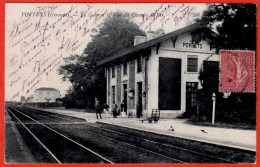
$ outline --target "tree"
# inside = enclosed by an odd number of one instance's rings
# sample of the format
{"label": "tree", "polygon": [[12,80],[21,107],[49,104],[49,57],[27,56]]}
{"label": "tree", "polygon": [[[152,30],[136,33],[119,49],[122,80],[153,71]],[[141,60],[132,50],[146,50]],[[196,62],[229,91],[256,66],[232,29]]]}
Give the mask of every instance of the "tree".
{"label": "tree", "polygon": [[145,35],[143,31],[139,29],[138,25],[134,23],[130,17],[126,17],[125,18],[126,14],[122,12],[118,12],[112,15],[116,17],[111,17],[108,16],[101,25],[100,24],[94,35],[92,35],[92,41],[88,43],[87,47],[84,50],[82,56],[76,55],[72,55],[64,59],[66,64],[59,68],[59,74],[62,75],[64,80],[68,80],[72,83],[72,87],[70,91],[67,100],[72,99],[76,102],[75,106],[79,101],[81,108],[83,102],[86,106],[90,108],[94,106],[94,98],[97,97],[101,102],[101,103],[105,102],[106,92],[106,82],[104,70],[100,67],[96,67],[96,62],[108,56],[110,56],[129,47],[133,46],[134,36]]}
{"label": "tree", "polygon": [[[218,34],[212,42],[216,47],[224,49],[233,49],[244,50],[248,49],[252,50],[256,49],[256,4],[210,4],[200,20],[196,20],[203,26],[212,29],[215,27]],[[211,120],[212,102],[211,97],[213,92],[216,93],[217,98],[216,109],[216,121],[233,123],[235,122],[255,125],[256,111],[256,94],[254,93],[247,94],[241,93],[231,93],[231,96],[227,98],[223,98],[223,93],[218,92],[219,80],[219,67],[218,63],[204,61],[204,69],[200,71],[199,79],[202,83],[203,89],[198,91],[198,111],[196,117],[196,119],[200,121]],[[212,32],[206,31],[200,31],[199,38],[195,36],[196,41],[202,39],[208,36]]]}
{"label": "tree", "polygon": [[146,35],[144,34],[146,33],[139,29],[138,25],[134,23],[132,19],[129,17],[124,17],[128,15],[127,14],[122,12],[117,12],[117,13],[113,15],[116,17],[107,17],[104,21],[104,22],[101,26],[96,35],[93,36],[92,40],[93,41],[89,43],[84,51],[84,53],[88,55],[87,59],[91,62],[95,62],[99,60],[123,50],[132,46],[133,46],[134,42],[134,37],[140,35]]}
{"label": "tree", "polygon": [[25,96],[21,96],[20,100],[21,102],[25,102],[26,100]]}
{"label": "tree", "polygon": [[201,25],[212,29],[216,28],[218,35],[214,42],[224,49],[241,49],[256,50],[256,4],[247,4],[234,3],[230,4],[210,4],[207,9],[203,14],[201,19],[197,20]]}

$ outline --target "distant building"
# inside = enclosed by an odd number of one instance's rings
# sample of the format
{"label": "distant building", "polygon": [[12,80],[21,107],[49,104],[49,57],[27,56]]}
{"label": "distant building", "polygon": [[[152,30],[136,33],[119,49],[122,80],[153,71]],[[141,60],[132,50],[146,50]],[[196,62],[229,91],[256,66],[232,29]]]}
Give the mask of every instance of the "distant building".
{"label": "distant building", "polygon": [[59,90],[52,88],[43,87],[39,88],[34,91],[34,95],[32,97],[34,98],[30,99],[30,102],[47,102],[51,103],[56,102],[56,98],[60,98],[61,97],[60,92]]}
{"label": "distant building", "polygon": [[[159,32],[153,35],[149,34],[145,37],[137,37],[135,40],[135,45],[117,54],[105,58],[96,64],[104,66],[106,70],[107,86],[107,104],[112,107],[113,100],[119,107],[123,100],[127,108],[127,112],[131,111],[137,117],[149,115],[151,114],[152,109],[161,109],[161,118],[174,118],[189,110],[196,111],[197,103],[196,93],[200,86],[198,78],[199,74],[199,69],[208,64],[217,64],[219,61],[219,55],[216,55],[216,49],[211,46],[209,41],[214,40],[215,33],[210,30],[200,27],[197,23],[178,30],[165,34]],[[197,43],[193,42],[192,37],[194,35],[200,36],[200,31],[210,31],[211,36],[201,40]]]}

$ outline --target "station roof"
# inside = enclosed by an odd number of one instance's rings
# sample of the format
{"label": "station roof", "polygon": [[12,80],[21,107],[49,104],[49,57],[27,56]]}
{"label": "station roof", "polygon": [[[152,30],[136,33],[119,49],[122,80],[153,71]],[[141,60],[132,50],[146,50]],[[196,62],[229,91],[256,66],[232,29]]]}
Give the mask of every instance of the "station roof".
{"label": "station roof", "polygon": [[142,49],[145,49],[154,45],[158,43],[162,42],[171,38],[177,37],[177,36],[192,30],[194,30],[194,31],[201,28],[201,26],[197,23],[195,23],[180,29],[174,31],[161,36],[148,41],[142,43],[131,47],[120,52],[116,54],[105,58],[97,62],[97,65],[102,65],[107,63],[113,60],[120,58],[133,52],[138,51]]}
{"label": "station roof", "polygon": [[54,88],[44,87],[42,87],[35,90],[36,91],[40,90],[47,91],[60,91]]}

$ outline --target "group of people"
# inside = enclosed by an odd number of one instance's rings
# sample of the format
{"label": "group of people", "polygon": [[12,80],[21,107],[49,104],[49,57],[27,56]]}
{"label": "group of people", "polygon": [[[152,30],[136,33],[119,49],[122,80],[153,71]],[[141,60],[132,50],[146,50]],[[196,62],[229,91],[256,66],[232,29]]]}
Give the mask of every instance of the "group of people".
{"label": "group of people", "polygon": [[[100,119],[98,118],[102,119],[101,113],[104,111],[108,117],[109,113],[109,107],[105,102],[102,106],[99,101],[96,101],[95,107],[94,107],[96,114],[97,119]],[[111,107],[111,110],[114,118],[116,118],[118,114],[119,116],[121,111],[125,111],[126,112],[124,100],[121,104],[121,109],[118,109],[117,103],[116,105],[114,100],[113,103]]]}

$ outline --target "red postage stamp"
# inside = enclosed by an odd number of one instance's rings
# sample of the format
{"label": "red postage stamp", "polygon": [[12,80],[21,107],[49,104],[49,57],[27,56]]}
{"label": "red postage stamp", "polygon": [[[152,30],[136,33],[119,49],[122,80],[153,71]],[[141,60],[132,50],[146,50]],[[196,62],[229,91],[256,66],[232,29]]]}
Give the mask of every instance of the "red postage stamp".
{"label": "red postage stamp", "polygon": [[255,82],[254,78],[255,76],[255,52],[253,51],[232,51],[224,50],[226,51],[221,51],[220,70],[220,86],[219,90],[222,92],[254,92],[255,90],[254,86]]}

